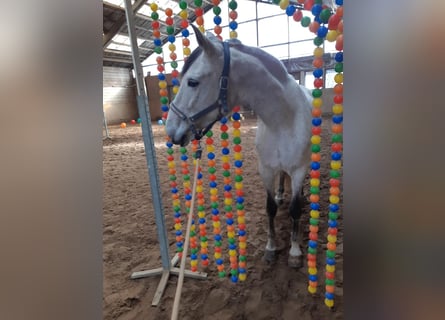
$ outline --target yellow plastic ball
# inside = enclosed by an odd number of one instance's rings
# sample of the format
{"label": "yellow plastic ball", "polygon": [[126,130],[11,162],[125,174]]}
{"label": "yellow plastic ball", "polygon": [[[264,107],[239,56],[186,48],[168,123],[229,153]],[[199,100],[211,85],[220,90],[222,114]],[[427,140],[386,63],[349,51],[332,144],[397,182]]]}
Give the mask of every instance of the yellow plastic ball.
{"label": "yellow plastic ball", "polygon": [[237,190],[241,190],[243,187],[243,183],[241,182],[236,182],[235,185],[235,189]]}
{"label": "yellow plastic ball", "polygon": [[189,47],[185,47],[184,49],[183,47],[183,52],[184,56],[189,56],[191,53],[191,49]]}
{"label": "yellow plastic ball", "polygon": [[335,42],[337,38],[338,34],[339,33],[335,30],[329,30],[326,36],[327,41],[330,42]]}
{"label": "yellow plastic ball", "polygon": [[239,248],[244,249],[246,249],[247,245],[247,243],[245,242],[240,242],[239,244]]}
{"label": "yellow plastic ball", "polygon": [[199,185],[196,187],[196,192],[203,192],[203,187]]}
{"label": "yellow plastic ball", "polygon": [[245,217],[244,216],[240,216],[237,218],[237,222],[240,224],[245,224]]}
{"label": "yellow plastic ball", "polygon": [[235,232],[231,231],[229,231],[228,233],[227,231],[227,236],[230,238],[234,238],[235,236]]}
{"label": "yellow plastic ball", "polygon": [[179,15],[182,19],[186,19],[188,18],[188,14],[187,10],[184,10],[180,11]]}
{"label": "yellow plastic ball", "polygon": [[308,273],[311,275],[316,275],[317,273],[317,268],[308,268]]}
{"label": "yellow plastic ball", "polygon": [[214,152],[215,151],[215,147],[212,145],[207,145],[206,150],[207,148],[207,152]]}
{"label": "yellow plastic ball", "polygon": [[201,247],[203,248],[207,248],[208,246],[208,242],[201,242]]}
{"label": "yellow plastic ball", "polygon": [[201,25],[198,27],[201,32],[204,33],[205,33],[205,29],[203,25]]}
{"label": "yellow plastic ball", "polygon": [[156,3],[152,3],[151,2],[150,7],[152,11],[157,11],[158,9],[158,5]]}
{"label": "yellow plastic ball", "polygon": [[318,57],[319,58],[323,56],[324,52],[323,48],[322,47],[319,47],[315,48],[313,53],[315,57]]}
{"label": "yellow plastic ball", "polygon": [[215,252],[214,255],[215,258],[217,259],[221,258],[221,253],[217,252]]}
{"label": "yellow plastic ball", "polygon": [[338,196],[334,195],[330,195],[329,198],[330,203],[334,204],[338,204],[340,200]]}
{"label": "yellow plastic ball", "polygon": [[241,153],[235,153],[234,155],[234,159],[237,160],[242,160],[243,158]]}
{"label": "yellow plastic ball", "polygon": [[218,189],[214,188],[211,188],[210,190],[210,194],[213,195],[217,195],[218,193]]}
{"label": "yellow plastic ball", "polygon": [[181,228],[181,224],[175,224],[174,226],[175,230],[180,230]]}
{"label": "yellow plastic ball", "polygon": [[165,81],[159,81],[159,88],[164,89],[167,87],[167,82]]}
{"label": "yellow plastic ball", "polygon": [[178,199],[176,199],[172,202],[174,206],[176,206],[180,205],[180,200]]}
{"label": "yellow plastic ball", "polygon": [[179,90],[179,86],[175,86],[172,88],[173,94],[177,94]]}
{"label": "yellow plastic ball", "polygon": [[326,271],[329,272],[335,272],[335,266],[333,265],[326,265]]}
{"label": "yellow plastic ball", "polygon": [[316,187],[318,187],[320,184],[320,179],[315,178],[311,178],[310,181],[310,185]]}
{"label": "yellow plastic ball", "polygon": [[342,83],[343,81],[343,74],[341,73],[337,73],[334,77],[334,81],[338,84]]}
{"label": "yellow plastic ball", "polygon": [[320,98],[314,98],[312,102],[312,106],[316,108],[320,108],[322,106],[323,102],[324,101]]}
{"label": "yellow plastic ball", "polygon": [[312,294],[315,294],[317,292],[317,288],[315,287],[308,286],[308,292]]}
{"label": "yellow plastic ball", "polygon": [[314,144],[320,144],[321,140],[321,136],[317,135],[315,135],[311,137],[311,143]]}
{"label": "yellow plastic ball", "polygon": [[225,155],[221,157],[222,162],[225,163],[230,162],[230,157],[226,155]]}
{"label": "yellow plastic ball", "polygon": [[183,184],[184,187],[186,188],[190,188],[190,181],[185,181]]}
{"label": "yellow plastic ball", "polygon": [[289,5],[289,0],[281,0],[279,4],[279,5],[282,10],[286,10],[286,9]]}
{"label": "yellow plastic ball", "polygon": [[330,164],[331,168],[331,169],[335,170],[339,170],[342,166],[342,162],[337,160],[332,160]]}
{"label": "yellow plastic ball", "polygon": [[175,168],[175,162],[171,161],[172,162],[168,162],[168,168]]}
{"label": "yellow plastic ball", "polygon": [[245,281],[247,277],[246,273],[242,273],[240,274],[239,275],[239,280],[241,281]]}
{"label": "yellow plastic ball", "polygon": [[201,218],[205,218],[206,216],[205,211],[199,211],[198,213],[198,217]]}
{"label": "yellow plastic ball", "polygon": [[241,135],[241,131],[238,129],[234,129],[233,132],[233,136],[235,137],[239,137]]}
{"label": "yellow plastic ball", "polygon": [[171,43],[172,44],[168,44],[170,45],[168,46],[170,51],[175,51],[176,50],[176,46],[175,45]]}
{"label": "yellow plastic ball", "polygon": [[229,250],[229,256],[236,256],[237,253],[236,250]]}
{"label": "yellow plastic ball", "polygon": [[333,235],[330,235],[330,233],[327,237],[328,242],[335,243],[337,240],[337,236]]}
{"label": "yellow plastic ball", "polygon": [[198,265],[198,261],[196,260],[191,260],[190,263],[192,267],[194,267]]}
{"label": "yellow plastic ball", "polygon": [[217,221],[213,222],[213,227],[216,228],[220,228],[221,224],[221,222],[220,221]]}
{"label": "yellow plastic ball", "polygon": [[228,198],[224,199],[224,204],[227,205],[231,205],[232,203],[232,199],[231,198]]}
{"label": "yellow plastic ball", "polygon": [[311,218],[318,219],[320,216],[320,212],[317,210],[311,210],[310,213]]}
{"label": "yellow plastic ball", "polygon": [[335,114],[339,114],[343,113],[343,105],[339,104],[334,104],[332,108],[333,113]]}
{"label": "yellow plastic ball", "polygon": [[334,305],[334,300],[329,299],[325,299],[324,301],[326,306],[330,308],[332,308]]}
{"label": "yellow plastic ball", "polygon": [[229,35],[231,39],[235,39],[239,36],[238,35],[236,31],[230,31],[230,34]]}

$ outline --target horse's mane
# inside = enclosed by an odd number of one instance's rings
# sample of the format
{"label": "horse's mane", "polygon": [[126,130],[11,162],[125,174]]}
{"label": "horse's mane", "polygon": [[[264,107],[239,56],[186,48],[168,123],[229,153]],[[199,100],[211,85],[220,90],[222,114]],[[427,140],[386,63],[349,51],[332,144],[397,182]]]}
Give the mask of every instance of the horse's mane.
{"label": "horse's mane", "polygon": [[275,78],[281,82],[287,81],[288,77],[288,73],[283,63],[268,53],[258,48],[244,45],[237,41],[231,46],[236,49],[244,53],[255,57],[262,62],[262,63],[266,68]]}
{"label": "horse's mane", "polygon": [[203,51],[204,50],[200,47],[197,47],[196,49],[192,51],[192,53],[188,57],[185,62],[183,68],[181,72],[181,76],[184,76],[185,74],[189,69],[193,63],[199,56]]}
{"label": "horse's mane", "polygon": [[[240,41],[234,41],[232,38],[229,42],[231,47],[243,53],[253,56],[262,62],[262,63],[266,68],[278,81],[283,82],[287,81],[288,77],[288,73],[283,63],[268,53],[258,48],[243,45]],[[190,55],[186,60],[182,69],[181,76],[184,76],[191,66],[201,54],[203,51],[202,47],[197,47]]]}

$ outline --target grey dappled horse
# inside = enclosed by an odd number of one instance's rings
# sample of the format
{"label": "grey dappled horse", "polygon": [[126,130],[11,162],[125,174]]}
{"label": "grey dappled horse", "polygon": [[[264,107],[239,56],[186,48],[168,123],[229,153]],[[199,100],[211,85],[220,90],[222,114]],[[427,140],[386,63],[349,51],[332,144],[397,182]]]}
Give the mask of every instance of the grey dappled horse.
{"label": "grey dappled horse", "polygon": [[[297,84],[293,77],[289,75],[281,62],[272,56],[260,49],[243,45],[237,40],[223,42],[212,35],[205,36],[192,24],[198,41],[199,47],[193,51],[185,63],[182,71],[179,92],[171,103],[166,125],[167,133],[173,143],[185,146],[194,138],[200,139],[211,127],[215,122],[228,115],[233,106],[240,105],[250,106],[258,116],[258,125],[255,142],[259,161],[259,172],[267,192],[267,211],[269,219],[268,241],[265,250],[265,260],[274,261],[276,248],[274,221],[277,210],[277,201],[283,196],[279,194],[275,197],[275,177],[287,173],[291,179],[292,197],[289,210],[292,223],[291,246],[289,253],[289,266],[300,267],[302,263],[302,253],[297,239],[299,219],[302,211],[301,193],[303,181],[308,169],[310,157],[311,117],[311,104],[312,98],[309,90]],[[279,193],[284,189],[280,188]]]}

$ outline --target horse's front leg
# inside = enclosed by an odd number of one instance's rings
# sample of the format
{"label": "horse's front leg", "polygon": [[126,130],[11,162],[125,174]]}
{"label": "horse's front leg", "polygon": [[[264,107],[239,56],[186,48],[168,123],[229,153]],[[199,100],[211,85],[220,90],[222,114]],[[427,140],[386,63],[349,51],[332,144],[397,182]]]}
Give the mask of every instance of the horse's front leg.
{"label": "horse's front leg", "polygon": [[266,208],[268,216],[269,227],[267,244],[266,245],[264,257],[266,261],[270,262],[274,262],[276,259],[276,249],[275,232],[274,221],[277,211],[277,205],[273,196],[270,192],[267,192],[267,204]]}
{"label": "horse's front leg", "polygon": [[299,222],[302,210],[302,201],[298,192],[292,199],[292,201],[289,210],[292,225],[291,238],[291,247],[289,252],[288,265],[294,268],[299,268],[303,266],[302,254],[298,240]]}

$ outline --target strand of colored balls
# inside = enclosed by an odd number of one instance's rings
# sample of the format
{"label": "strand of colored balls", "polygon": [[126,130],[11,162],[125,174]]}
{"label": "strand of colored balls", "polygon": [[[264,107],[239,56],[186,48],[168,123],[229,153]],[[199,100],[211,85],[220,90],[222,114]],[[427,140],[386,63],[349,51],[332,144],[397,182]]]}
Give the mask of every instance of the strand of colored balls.
{"label": "strand of colored balls", "polygon": [[221,15],[220,17],[221,12],[221,8],[219,6],[221,0],[212,0],[213,7],[212,11],[213,10],[214,15],[215,15],[213,20],[215,25],[213,30],[215,34],[218,39],[223,40],[222,36],[221,35],[222,31],[222,27],[220,26],[222,22]]}
{"label": "strand of colored balls", "polygon": [[243,168],[242,170],[243,163],[243,159],[241,141],[241,122],[240,107],[236,106],[233,110],[232,118],[233,120],[232,124],[233,128],[233,149],[235,181],[236,208],[238,227],[238,247],[239,245],[238,254],[238,277],[240,281],[245,281],[247,276],[247,232],[245,218],[243,183]]}
{"label": "strand of colored balls", "polygon": [[336,63],[334,68],[336,72],[334,79],[336,84],[334,88],[334,103],[332,107],[333,114],[331,130],[332,136],[330,171],[330,188],[328,222],[328,231],[327,240],[326,261],[325,284],[325,304],[330,308],[334,306],[335,276],[335,263],[336,247],[338,228],[338,223],[337,221],[339,212],[340,192],[340,171],[342,164],[342,136],[343,128],[342,124],[343,120],[343,56],[342,19],[343,13],[342,0],[337,0],[336,3],[339,6],[328,27],[336,32],[336,48],[338,51],[335,56]]}
{"label": "strand of colored balls", "polygon": [[[208,256],[208,244],[206,220],[205,203],[205,198],[203,184],[203,179],[202,168],[200,163],[198,168],[197,183],[196,191],[197,203],[197,207],[199,228],[200,250],[201,265],[204,267],[207,267],[209,263]],[[197,153],[199,146],[199,141],[195,139],[192,142],[192,148],[194,160],[194,165],[196,165]]]}
{"label": "strand of colored balls", "polygon": [[196,17],[195,21],[198,26],[199,30],[204,33],[205,32],[204,25],[204,19],[203,17],[204,11],[202,7],[203,0],[194,0],[195,10],[194,9]]}
{"label": "strand of colored balls", "polygon": [[216,177],[216,167],[215,154],[214,152],[215,148],[213,144],[214,142],[212,137],[213,133],[210,129],[206,134],[206,148],[208,161],[207,161],[209,177],[210,207],[211,205],[212,222],[214,238],[214,256],[217,267],[218,272],[218,276],[222,278],[226,276],[226,275],[222,253],[222,234],[220,216],[219,208],[218,193]]}
{"label": "strand of colored balls", "polygon": [[238,35],[236,30],[238,26],[238,24],[236,21],[238,15],[236,11],[238,5],[236,1],[235,0],[231,0],[228,5],[230,10],[231,10],[229,13],[229,17],[231,20],[229,23],[229,28],[230,30],[229,35],[230,39],[235,39],[239,36]]}
{"label": "strand of colored balls", "polygon": [[[183,246],[182,219],[180,199],[180,195],[177,182],[177,178],[176,173],[177,173],[173,147],[173,143],[167,139],[166,145],[167,149],[167,158],[168,164],[171,195],[173,211],[174,211],[174,223],[176,246],[176,251],[181,258],[182,256]],[[162,42],[160,38],[160,30],[159,15],[157,12],[158,8],[157,4],[153,3],[149,5],[152,11],[151,17],[153,21],[152,22],[154,48],[154,52],[159,55],[156,59],[157,65],[160,94],[161,98],[160,99],[163,121],[165,121],[167,117],[168,107],[168,91],[166,95],[167,83],[165,74],[164,61],[161,55],[162,51]]]}
{"label": "strand of colored balls", "polygon": [[227,125],[227,118],[223,117],[220,122],[221,122],[220,131],[221,129],[221,151],[222,155],[221,159],[223,172],[222,170],[224,189],[224,209],[227,227],[228,250],[229,256],[231,280],[236,283],[238,279],[237,275],[238,273],[237,254],[236,248],[237,250],[235,235],[235,227],[232,203],[233,205],[232,193],[230,165],[230,161],[229,136],[228,132],[229,128]]}

